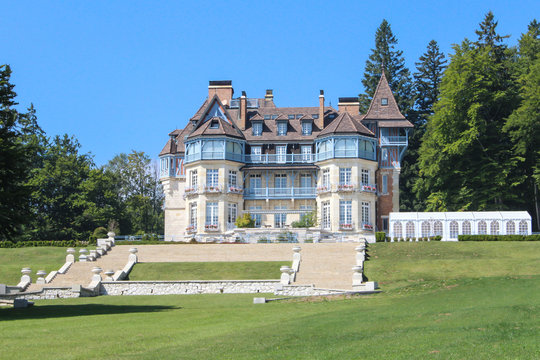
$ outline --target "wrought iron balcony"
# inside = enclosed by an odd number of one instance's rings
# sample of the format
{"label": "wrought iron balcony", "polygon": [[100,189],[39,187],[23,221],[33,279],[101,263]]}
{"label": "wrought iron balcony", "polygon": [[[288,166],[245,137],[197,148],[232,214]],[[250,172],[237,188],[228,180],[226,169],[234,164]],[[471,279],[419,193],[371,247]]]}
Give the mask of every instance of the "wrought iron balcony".
{"label": "wrought iron balcony", "polygon": [[340,222],[339,227],[340,230],[353,230],[354,228],[354,222]]}
{"label": "wrought iron balcony", "polygon": [[196,186],[192,187],[186,187],[184,190],[184,198],[191,196],[197,195],[198,193],[198,187]]}
{"label": "wrought iron balcony", "polygon": [[324,185],[317,187],[317,194],[320,194],[327,193],[331,192],[331,186],[329,185]]}
{"label": "wrought iron balcony", "polygon": [[337,185],[337,191],[340,192],[352,192],[356,191],[357,187],[355,183],[342,183]]}
{"label": "wrought iron balcony", "polygon": [[195,233],[197,230],[197,229],[196,225],[191,225],[187,227],[186,228],[186,233],[191,234],[191,233]]}
{"label": "wrought iron balcony", "polygon": [[205,185],[204,188],[203,192],[206,193],[221,193],[223,187],[220,185]]}
{"label": "wrought iron balcony", "polygon": [[242,194],[244,190],[242,187],[230,185],[228,186],[227,187],[227,193],[236,194]]}
{"label": "wrought iron balcony", "polygon": [[366,184],[362,183],[360,187],[360,191],[367,192],[375,193],[377,192],[377,188],[375,184]]}
{"label": "wrought iron balcony", "polygon": [[373,228],[373,225],[370,223],[363,222],[362,225],[362,229],[365,230],[371,230],[372,232]]}
{"label": "wrought iron balcony", "polygon": [[205,231],[210,232],[216,232],[220,231],[219,226],[218,224],[205,224]]}
{"label": "wrought iron balcony", "polygon": [[316,188],[312,187],[289,187],[287,188],[246,188],[244,192],[244,198],[249,199],[290,199],[292,198],[299,199],[316,198]]}

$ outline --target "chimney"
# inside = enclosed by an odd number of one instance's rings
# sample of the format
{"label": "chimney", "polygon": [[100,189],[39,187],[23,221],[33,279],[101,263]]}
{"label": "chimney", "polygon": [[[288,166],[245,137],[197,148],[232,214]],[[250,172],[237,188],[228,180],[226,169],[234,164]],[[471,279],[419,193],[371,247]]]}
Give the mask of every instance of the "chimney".
{"label": "chimney", "polygon": [[247,101],[246,92],[242,90],[242,95],[240,98],[240,113],[239,111],[240,117],[240,121],[239,126],[242,131],[246,129],[247,117]]}
{"label": "chimney", "polygon": [[360,110],[360,106],[358,97],[341,97],[343,98],[339,98],[338,107],[338,111],[341,112],[346,112],[350,114],[351,115],[359,115]]}
{"label": "chimney", "polygon": [[324,127],[324,105],[325,99],[324,94],[324,90],[320,90],[319,101],[319,116],[315,123],[318,128],[322,130]]}
{"label": "chimney", "polygon": [[267,89],[266,92],[265,96],[265,100],[272,100],[273,102],[273,90],[271,89]]}
{"label": "chimney", "polygon": [[223,105],[229,105],[234,93],[231,80],[220,80],[216,81],[209,81],[208,89],[209,93],[208,97],[211,99],[214,95],[218,96]]}

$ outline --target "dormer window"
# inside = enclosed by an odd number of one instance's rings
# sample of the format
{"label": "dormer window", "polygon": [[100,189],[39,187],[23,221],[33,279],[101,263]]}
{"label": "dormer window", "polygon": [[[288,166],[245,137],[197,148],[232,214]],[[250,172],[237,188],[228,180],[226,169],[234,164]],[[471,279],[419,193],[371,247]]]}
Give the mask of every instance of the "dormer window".
{"label": "dormer window", "polygon": [[388,98],[381,98],[381,105],[383,106],[387,106],[388,104]]}
{"label": "dormer window", "polygon": [[281,136],[287,135],[287,122],[283,121],[279,121],[277,124],[277,135],[283,135]]}
{"label": "dormer window", "polygon": [[270,120],[271,118],[271,116],[269,115],[264,115],[264,120]]}
{"label": "dormer window", "polygon": [[279,116],[277,115],[271,115],[271,119],[274,120]]}
{"label": "dormer window", "polygon": [[302,121],[302,135],[311,135],[312,131],[312,122],[310,121]]}
{"label": "dormer window", "polygon": [[253,122],[252,125],[253,136],[261,136],[262,134],[262,122]]}
{"label": "dormer window", "polygon": [[210,127],[210,129],[219,129],[219,122],[216,120],[211,120]]}
{"label": "dormer window", "polygon": [[288,117],[289,120],[295,119],[295,115],[293,114],[289,114]]}
{"label": "dormer window", "polygon": [[311,114],[311,117],[314,119],[318,119],[319,118],[319,114]]}
{"label": "dormer window", "polygon": [[303,115],[304,114],[297,114],[296,117],[296,119],[300,119]]}

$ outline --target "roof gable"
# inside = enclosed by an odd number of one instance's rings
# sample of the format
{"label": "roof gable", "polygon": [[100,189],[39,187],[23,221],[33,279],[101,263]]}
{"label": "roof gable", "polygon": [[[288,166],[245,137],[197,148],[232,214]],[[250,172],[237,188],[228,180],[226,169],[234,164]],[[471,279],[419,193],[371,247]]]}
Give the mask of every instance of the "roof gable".
{"label": "roof gable", "polygon": [[327,126],[324,129],[319,135],[319,137],[325,135],[342,133],[341,134],[353,133],[366,135],[370,136],[374,136],[374,134],[362,124],[354,119],[348,112],[343,112],[338,115],[338,117]]}

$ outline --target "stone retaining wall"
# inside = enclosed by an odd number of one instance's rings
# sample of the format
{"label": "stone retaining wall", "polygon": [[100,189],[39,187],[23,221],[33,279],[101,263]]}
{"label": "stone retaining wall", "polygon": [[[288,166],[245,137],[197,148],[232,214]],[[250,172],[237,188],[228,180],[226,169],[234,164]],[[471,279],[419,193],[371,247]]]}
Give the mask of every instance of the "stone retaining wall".
{"label": "stone retaining wall", "polygon": [[37,300],[51,299],[64,298],[75,298],[80,297],[80,293],[72,291],[72,288],[68,287],[59,287],[55,288],[43,288],[42,290],[34,292],[28,292],[16,293],[9,295],[0,295],[0,300],[12,300],[16,299]]}
{"label": "stone retaining wall", "polygon": [[172,295],[195,294],[216,294],[225,293],[229,294],[248,293],[273,293],[277,285],[279,285],[279,280],[226,280],[218,281],[132,281],[110,282],[101,282],[100,295]]}

